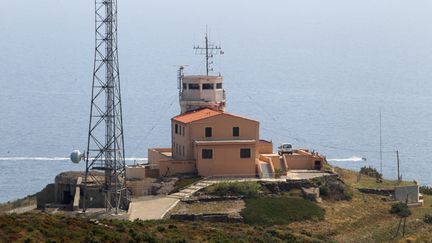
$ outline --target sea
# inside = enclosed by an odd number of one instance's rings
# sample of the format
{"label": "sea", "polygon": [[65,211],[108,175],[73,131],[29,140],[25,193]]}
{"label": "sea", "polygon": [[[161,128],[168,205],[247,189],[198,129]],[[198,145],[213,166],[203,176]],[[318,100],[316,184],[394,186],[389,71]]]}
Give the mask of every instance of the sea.
{"label": "sea", "polygon": [[[176,79],[178,65],[188,65],[185,70],[186,74],[203,74],[205,70],[204,57],[195,53],[192,46],[203,44],[206,29],[213,43],[222,46],[224,54],[213,57],[213,74],[224,75],[227,98],[227,111],[259,120],[261,138],[273,141],[275,149],[279,143],[290,143],[297,148],[306,148],[324,154],[332,165],[357,170],[366,165],[381,170],[386,178],[397,179],[396,149],[399,151],[401,173],[404,180],[415,180],[424,185],[432,185],[432,14],[432,0],[374,0],[268,0],[221,0],[217,1],[185,0],[178,1],[170,0],[118,0],[118,40],[126,156],[129,164],[147,157],[147,148],[170,146],[170,118],[179,114],[178,93]],[[72,164],[68,158],[73,149],[86,150],[94,53],[94,1],[82,0],[69,1],[63,0],[16,1],[0,0],[0,158],[0,202],[10,201],[41,191],[61,171],[84,170],[85,164]],[[380,126],[382,141],[382,164],[380,157]]]}

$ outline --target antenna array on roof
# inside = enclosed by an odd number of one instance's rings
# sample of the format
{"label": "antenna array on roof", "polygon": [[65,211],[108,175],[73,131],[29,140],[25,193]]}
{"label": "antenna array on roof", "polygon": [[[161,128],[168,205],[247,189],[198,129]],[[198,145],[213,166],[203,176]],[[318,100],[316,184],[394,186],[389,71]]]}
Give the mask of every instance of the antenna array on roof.
{"label": "antenna array on roof", "polygon": [[209,42],[208,34],[206,30],[205,39],[205,47],[197,45],[192,48],[195,50],[195,54],[200,55],[205,55],[206,61],[206,75],[208,76],[210,71],[214,71],[212,66],[214,61],[210,60],[215,56],[213,55],[221,55],[225,53],[222,50],[220,44],[219,46]]}

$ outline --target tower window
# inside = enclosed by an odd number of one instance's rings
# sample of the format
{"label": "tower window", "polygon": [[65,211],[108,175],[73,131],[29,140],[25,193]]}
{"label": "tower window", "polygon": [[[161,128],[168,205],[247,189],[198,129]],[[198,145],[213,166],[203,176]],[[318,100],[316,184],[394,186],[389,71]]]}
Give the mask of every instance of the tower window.
{"label": "tower window", "polygon": [[199,90],[200,89],[200,85],[199,84],[195,84],[189,83],[191,84],[188,84],[189,89],[192,90]]}
{"label": "tower window", "polygon": [[203,87],[203,90],[210,90],[214,89],[214,84],[212,83],[204,83],[202,87]]}
{"label": "tower window", "polygon": [[240,132],[240,131],[239,127],[233,127],[233,135],[234,137],[238,137]]}
{"label": "tower window", "polygon": [[217,83],[216,85],[216,89],[222,89],[222,83]]}
{"label": "tower window", "polygon": [[183,83],[182,87],[183,85],[183,90],[186,90],[187,89],[187,85],[188,84],[184,83]]}
{"label": "tower window", "polygon": [[202,149],[202,159],[212,159],[213,157],[213,150],[211,149]]}
{"label": "tower window", "polygon": [[240,150],[240,158],[250,158],[251,156],[251,149],[247,148],[243,148],[241,149]]}
{"label": "tower window", "polygon": [[178,134],[178,124],[175,124],[175,134]]}
{"label": "tower window", "polygon": [[205,130],[205,137],[212,137],[212,128],[210,127],[206,127]]}

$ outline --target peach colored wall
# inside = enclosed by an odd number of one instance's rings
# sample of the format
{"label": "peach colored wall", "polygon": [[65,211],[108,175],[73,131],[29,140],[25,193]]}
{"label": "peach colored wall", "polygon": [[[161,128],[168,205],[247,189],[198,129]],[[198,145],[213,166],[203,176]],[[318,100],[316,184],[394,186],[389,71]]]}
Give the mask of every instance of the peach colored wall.
{"label": "peach colored wall", "polygon": [[284,155],[284,158],[287,164],[288,171],[289,170],[311,170],[315,169],[315,161],[320,161],[321,165],[321,169],[323,169],[323,158],[319,156],[314,156],[310,154],[296,154],[296,153],[292,155]]}
{"label": "peach colored wall", "polygon": [[267,159],[268,160],[263,160],[264,161],[268,161],[272,164],[274,169],[278,169],[282,167],[280,167],[280,161],[279,163],[280,157],[278,154],[261,154],[260,156],[260,160],[263,157]]}
{"label": "peach colored wall", "polygon": [[[179,122],[173,121],[172,122],[172,145],[173,157],[174,159],[185,160],[189,160],[193,158],[193,155],[191,150],[192,144],[190,138],[190,127],[189,129],[190,124],[184,124]],[[175,125],[177,124],[179,128],[179,133],[175,134]],[[179,149],[177,151],[176,148],[176,144]],[[183,154],[183,150],[184,148],[184,152]],[[181,129],[181,134],[180,132]]]}
{"label": "peach colored wall", "polygon": [[[253,177],[256,175],[255,164],[255,155],[256,143],[247,144],[205,145],[196,145],[197,153],[197,169],[200,176],[238,176]],[[251,158],[240,158],[240,148],[251,148]],[[202,149],[213,149],[213,159],[202,159]]]}
{"label": "peach colored wall", "polygon": [[[184,124],[172,120],[172,135],[173,157],[174,159],[189,160],[196,160],[196,151],[194,151],[194,141],[200,140],[233,139],[251,139],[259,141],[259,122],[239,117],[223,114],[217,116],[211,117],[193,122],[188,124]],[[175,134],[175,124],[181,127],[185,127],[185,135]],[[212,137],[209,138],[205,137],[205,127],[212,127]],[[232,136],[232,132],[233,127],[240,127],[240,136],[236,137]],[[182,149],[184,147],[185,151],[184,156],[175,151],[175,143]]]}
{"label": "peach colored wall", "polygon": [[148,151],[148,158],[149,164],[156,164],[156,165],[162,160],[169,160],[170,158],[165,156],[160,153],[163,152],[171,152],[171,148],[149,148]]}
{"label": "peach colored wall", "polygon": [[263,140],[259,140],[259,144],[258,151],[259,154],[272,154],[273,152],[273,146],[272,142]]}
{"label": "peach colored wall", "polygon": [[159,170],[160,176],[170,176],[178,174],[189,174],[196,173],[196,165],[195,161],[184,161],[174,160],[170,160],[168,161],[160,161],[159,164]]}

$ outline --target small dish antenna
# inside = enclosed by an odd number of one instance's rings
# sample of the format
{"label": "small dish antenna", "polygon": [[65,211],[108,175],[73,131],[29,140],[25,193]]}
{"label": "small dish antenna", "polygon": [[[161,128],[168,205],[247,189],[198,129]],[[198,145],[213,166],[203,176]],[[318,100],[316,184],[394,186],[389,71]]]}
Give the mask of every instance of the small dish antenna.
{"label": "small dish antenna", "polygon": [[78,164],[80,161],[85,159],[85,154],[79,151],[80,150],[75,150],[70,154],[70,158],[72,162]]}

